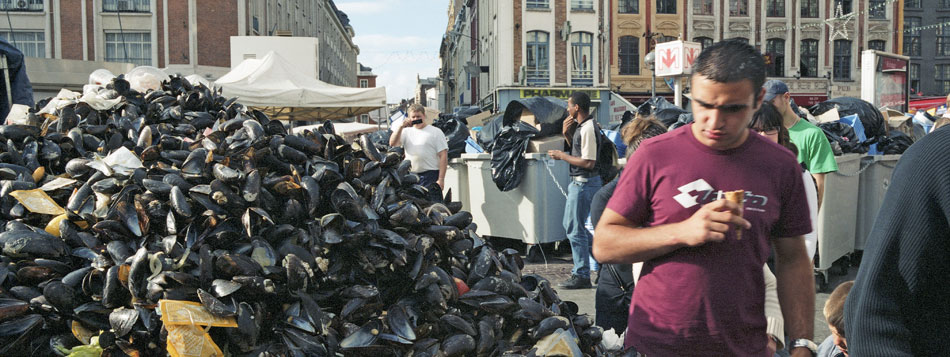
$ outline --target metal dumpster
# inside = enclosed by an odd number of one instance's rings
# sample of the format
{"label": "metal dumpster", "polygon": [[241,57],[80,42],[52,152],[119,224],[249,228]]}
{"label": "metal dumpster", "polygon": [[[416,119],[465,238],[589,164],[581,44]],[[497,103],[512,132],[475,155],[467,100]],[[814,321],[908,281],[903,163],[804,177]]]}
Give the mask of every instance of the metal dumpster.
{"label": "metal dumpster", "polygon": [[525,175],[519,187],[507,192],[500,191],[492,180],[491,159],[490,154],[463,154],[462,158],[467,168],[469,209],[478,228],[478,234],[521,240],[528,244],[535,244],[553,242],[566,238],[562,225],[563,212],[566,199],[566,190],[569,184],[568,165],[565,161],[551,160],[547,154],[535,153],[526,153]]}
{"label": "metal dumpster", "polygon": [[884,196],[890,183],[891,176],[894,168],[901,155],[876,155],[867,157],[863,160],[869,160],[869,166],[860,174],[860,187],[859,187],[857,223],[854,250],[864,250],[866,242],[882,204]]}
{"label": "metal dumpster", "polygon": [[860,154],[847,154],[836,157],[839,171],[826,174],[825,181],[824,195],[819,211],[816,227],[818,241],[817,246],[818,258],[815,263],[817,289],[823,290],[827,283],[828,271],[837,260],[852,253],[854,249],[858,211],[857,205],[859,186],[859,176],[862,170]]}
{"label": "metal dumpster", "polygon": [[461,158],[457,158],[449,160],[445,176],[445,193],[451,188],[452,198],[453,201],[458,201],[462,203],[462,209],[470,212],[469,201],[468,176],[467,176],[468,168],[463,159]]}

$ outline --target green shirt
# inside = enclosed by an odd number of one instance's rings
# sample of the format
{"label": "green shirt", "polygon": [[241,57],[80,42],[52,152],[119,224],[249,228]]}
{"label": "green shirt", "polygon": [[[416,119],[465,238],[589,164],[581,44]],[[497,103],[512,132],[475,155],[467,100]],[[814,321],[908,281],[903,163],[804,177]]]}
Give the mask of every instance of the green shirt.
{"label": "green shirt", "polygon": [[789,129],[790,140],[798,147],[798,161],[805,164],[807,170],[814,174],[821,173],[833,172],[838,170],[834,155],[828,140],[821,129],[806,120],[800,120]]}

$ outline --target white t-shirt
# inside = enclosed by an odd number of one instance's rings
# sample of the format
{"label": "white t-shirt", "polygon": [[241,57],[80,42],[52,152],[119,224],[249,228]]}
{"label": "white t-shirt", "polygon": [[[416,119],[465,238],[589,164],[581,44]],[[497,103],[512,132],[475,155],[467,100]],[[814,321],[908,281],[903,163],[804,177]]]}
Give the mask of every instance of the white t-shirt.
{"label": "white t-shirt", "polygon": [[411,172],[418,173],[431,170],[439,170],[439,162],[438,153],[447,149],[447,141],[441,130],[431,125],[427,125],[421,129],[417,129],[413,127],[408,127],[403,129],[400,139],[400,144],[404,149],[407,158],[411,163]]}

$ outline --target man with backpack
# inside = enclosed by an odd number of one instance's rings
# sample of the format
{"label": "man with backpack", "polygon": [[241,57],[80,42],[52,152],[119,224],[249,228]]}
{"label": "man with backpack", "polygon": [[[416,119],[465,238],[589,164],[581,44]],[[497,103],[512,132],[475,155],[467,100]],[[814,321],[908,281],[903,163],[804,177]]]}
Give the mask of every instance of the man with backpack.
{"label": "man with backpack", "polygon": [[[598,135],[600,131],[595,119],[590,115],[590,97],[584,92],[574,92],[568,100],[568,116],[565,120],[565,139],[570,147],[570,154],[559,150],[549,150],[548,153],[553,159],[566,161],[570,166],[571,183],[569,185],[563,220],[563,225],[571,246],[573,263],[572,276],[568,281],[559,284],[560,287],[568,289],[592,288],[590,277],[591,271],[590,257],[592,237],[584,225],[589,215],[591,201],[594,195],[601,187],[603,183],[597,164],[600,142]],[[573,131],[569,129],[575,122],[577,127]]]}

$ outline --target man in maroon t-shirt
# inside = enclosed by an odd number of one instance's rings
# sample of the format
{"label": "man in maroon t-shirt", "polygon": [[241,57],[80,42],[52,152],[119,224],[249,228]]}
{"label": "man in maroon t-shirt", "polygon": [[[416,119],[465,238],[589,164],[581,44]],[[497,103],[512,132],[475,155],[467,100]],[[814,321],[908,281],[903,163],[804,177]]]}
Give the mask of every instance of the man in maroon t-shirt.
{"label": "man in maroon t-shirt", "polygon": [[[792,356],[810,356],[813,336],[814,290],[811,266],[802,236],[812,230],[800,169],[794,154],[759,135],[750,135],[748,125],[762,101],[765,66],[761,54],[748,44],[726,40],[705,49],[697,59],[690,85],[694,123],[643,142],[628,162],[617,187],[595,231],[593,253],[598,261],[610,263],[645,262],[631,304],[625,344],[648,356],[726,355],[741,356],[767,356],[763,268],[772,244],[775,248],[778,291]],[[745,190],[744,208],[721,198],[723,192]],[[742,228],[741,240],[735,233]]]}

